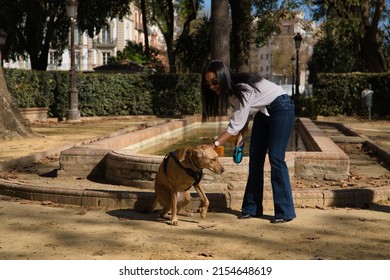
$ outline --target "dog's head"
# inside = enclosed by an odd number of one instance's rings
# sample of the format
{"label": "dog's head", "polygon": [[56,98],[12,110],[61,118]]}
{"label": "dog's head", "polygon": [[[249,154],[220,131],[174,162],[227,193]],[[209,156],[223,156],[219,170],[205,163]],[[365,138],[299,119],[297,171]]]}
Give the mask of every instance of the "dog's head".
{"label": "dog's head", "polygon": [[187,156],[189,157],[189,161],[193,162],[197,168],[202,169],[207,169],[217,174],[222,174],[225,170],[224,168],[219,161],[218,156],[218,155],[211,145],[201,145],[194,147],[190,148],[187,152]]}

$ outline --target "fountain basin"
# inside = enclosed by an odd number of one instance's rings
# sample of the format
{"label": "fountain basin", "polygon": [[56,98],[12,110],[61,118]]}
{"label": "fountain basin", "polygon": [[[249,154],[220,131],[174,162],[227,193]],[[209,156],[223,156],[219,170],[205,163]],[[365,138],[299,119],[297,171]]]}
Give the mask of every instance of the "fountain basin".
{"label": "fountain basin", "polygon": [[[197,116],[190,116],[180,119],[172,120],[165,123],[99,141],[86,145],[71,148],[62,152],[60,156],[60,162],[61,174],[92,178],[104,178],[107,183],[134,187],[147,190],[153,189],[154,177],[162,160],[163,156],[141,154],[137,152],[141,147],[156,141],[160,138],[177,133],[181,133],[199,124],[201,119]],[[296,122],[296,126],[306,146],[309,151],[292,151],[286,153],[286,161],[291,178],[300,179],[311,179],[344,180],[348,178],[349,172],[349,157],[308,118],[299,118]],[[231,157],[221,157],[220,160],[226,170],[223,175],[215,175],[208,171],[204,171],[204,178],[202,182],[209,192],[243,191],[246,182],[248,165],[248,157],[244,157],[243,162],[239,165],[234,164]],[[266,158],[265,175],[266,188],[269,188],[270,165]],[[222,118],[214,121],[227,121]]]}

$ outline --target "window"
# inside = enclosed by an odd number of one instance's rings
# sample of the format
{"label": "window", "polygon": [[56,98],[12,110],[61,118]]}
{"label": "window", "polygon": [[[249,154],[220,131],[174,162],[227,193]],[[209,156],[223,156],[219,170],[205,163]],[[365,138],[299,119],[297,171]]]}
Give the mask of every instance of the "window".
{"label": "window", "polygon": [[106,27],[102,28],[101,33],[102,39],[101,43],[104,44],[109,44],[111,40],[110,35],[110,31],[109,26],[104,26]]}
{"label": "window", "polygon": [[127,23],[126,24],[125,39],[124,37],[125,41],[129,40],[130,37],[131,39],[130,32],[130,25],[131,24]]}
{"label": "window", "polygon": [[78,28],[76,27],[78,26],[75,26],[74,35],[74,41],[75,45],[79,45],[80,43],[80,33]]}
{"label": "window", "polygon": [[102,55],[102,59],[103,65],[109,64],[108,63],[110,57],[110,53],[108,52],[103,52]]}
{"label": "window", "polygon": [[138,29],[139,25],[138,18],[138,14],[136,11],[134,17],[135,25],[135,29]]}
{"label": "window", "polygon": [[49,64],[51,65],[55,65],[57,61],[55,55],[55,53],[54,52],[50,52],[49,55]]}

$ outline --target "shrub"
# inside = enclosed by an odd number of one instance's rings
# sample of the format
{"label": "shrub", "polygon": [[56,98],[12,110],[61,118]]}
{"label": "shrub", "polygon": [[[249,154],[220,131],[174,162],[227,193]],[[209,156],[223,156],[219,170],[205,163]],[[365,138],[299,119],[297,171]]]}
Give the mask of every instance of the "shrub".
{"label": "shrub", "polygon": [[[149,115],[153,114],[165,116],[173,116],[200,113],[200,103],[199,88],[200,78],[199,74],[188,74],[184,75],[140,73],[134,74],[121,74],[77,73],[77,84],[80,116],[108,116],[131,115]],[[70,80],[69,73],[60,71],[37,72],[25,70],[5,69],[5,76],[8,88],[18,108],[44,106],[49,108],[49,116],[63,120],[69,107],[69,92]]]}
{"label": "shrub", "polygon": [[346,73],[342,74],[338,73],[323,73],[318,75],[317,83],[313,87],[313,94],[316,98],[318,114],[327,116],[334,115],[359,116],[367,114],[368,107],[364,104],[361,94],[364,89],[370,88],[374,91],[373,100],[372,112],[379,116],[385,116],[389,114],[390,94],[390,73]]}

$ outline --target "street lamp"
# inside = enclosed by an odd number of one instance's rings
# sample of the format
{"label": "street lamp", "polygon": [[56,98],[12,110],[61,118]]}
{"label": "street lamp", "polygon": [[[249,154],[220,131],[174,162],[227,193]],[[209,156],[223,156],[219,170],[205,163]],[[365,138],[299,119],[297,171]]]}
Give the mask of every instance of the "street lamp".
{"label": "street lamp", "polygon": [[77,14],[78,0],[66,0],[65,2],[66,4],[67,14],[71,21],[71,65],[70,78],[69,101],[69,108],[67,112],[66,119],[68,121],[76,122],[80,121],[80,113],[78,107],[78,92],[76,84],[75,51],[74,40],[74,36],[75,26],[77,19]]}
{"label": "street lamp", "polygon": [[3,48],[5,45],[7,34],[4,30],[5,29],[0,29],[0,56],[1,66],[3,66],[3,61],[2,54]]}
{"label": "street lamp", "polygon": [[291,57],[292,73],[291,87],[292,89],[292,97],[293,101],[295,99],[294,92],[295,76],[294,78],[295,66],[295,62],[296,64],[295,57],[293,56]]}
{"label": "street lamp", "polygon": [[300,100],[299,102],[300,97],[299,84],[300,84],[299,65],[299,51],[301,44],[302,40],[302,36],[298,32],[294,37],[295,46],[296,52],[296,71],[295,84],[296,82],[295,90],[296,92],[294,101],[295,105],[296,114],[299,115],[300,113]]}

